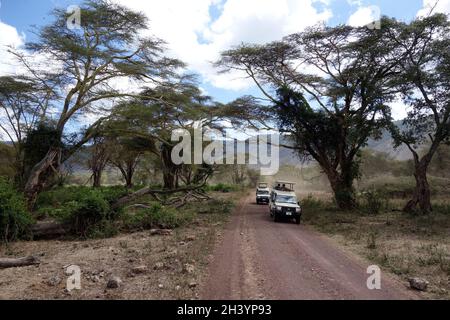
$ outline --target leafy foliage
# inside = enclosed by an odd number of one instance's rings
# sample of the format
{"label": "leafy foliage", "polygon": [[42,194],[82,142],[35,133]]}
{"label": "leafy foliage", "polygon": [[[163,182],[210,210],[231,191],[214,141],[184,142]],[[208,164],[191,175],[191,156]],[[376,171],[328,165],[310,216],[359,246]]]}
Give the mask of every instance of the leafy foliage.
{"label": "leafy foliage", "polygon": [[15,159],[15,152],[14,148],[4,143],[0,143],[0,177],[9,178],[14,178],[15,174],[16,174]]}
{"label": "leafy foliage", "polygon": [[[341,208],[351,208],[355,206],[353,181],[359,174],[359,150],[366,145],[369,136],[378,137],[386,122],[382,116],[390,113],[387,104],[393,97],[389,84],[390,76],[395,73],[395,67],[398,62],[394,45],[385,39],[383,34],[386,30],[376,31],[345,26],[329,27],[317,26],[289,36],[281,40],[263,45],[243,45],[224,52],[217,64],[225,72],[233,70],[244,71],[257,85],[270,104],[257,107],[254,99],[243,98],[236,101],[230,111],[231,115],[247,116],[250,123],[259,123],[260,127],[274,127],[273,120],[277,120],[277,128],[282,132],[289,133],[293,141],[293,147],[302,158],[309,157],[317,161],[327,176],[334,192],[336,200]],[[233,113],[233,109],[244,108],[249,111]],[[388,28],[390,20],[386,19],[382,24],[383,28]],[[304,70],[316,70],[309,73]]]}
{"label": "leafy foliage", "polygon": [[124,225],[126,229],[133,230],[143,230],[153,228],[174,228],[179,227],[193,219],[193,214],[182,213],[172,208],[163,206],[159,203],[152,203],[148,209],[143,209],[136,212],[125,215],[124,220]]}
{"label": "leafy foliage", "polygon": [[103,222],[109,220],[113,220],[114,217],[111,213],[109,204],[102,195],[101,193],[96,190],[88,190],[90,191],[80,195],[80,198],[76,201],[69,202],[66,207],[65,217],[63,217],[63,221],[67,223],[73,233],[78,236],[85,237]]}
{"label": "leafy foliage", "polygon": [[30,228],[33,223],[33,220],[26,208],[25,200],[22,194],[18,193],[13,187],[13,186],[4,179],[0,177],[0,233],[1,241],[5,242],[12,241],[30,234]]}

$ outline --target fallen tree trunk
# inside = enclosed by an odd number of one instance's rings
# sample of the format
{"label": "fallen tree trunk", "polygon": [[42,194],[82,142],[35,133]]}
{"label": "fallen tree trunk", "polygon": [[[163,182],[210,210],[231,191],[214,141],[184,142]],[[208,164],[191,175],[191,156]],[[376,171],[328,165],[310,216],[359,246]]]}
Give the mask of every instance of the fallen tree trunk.
{"label": "fallen tree trunk", "polygon": [[29,257],[17,258],[0,258],[0,269],[19,267],[27,266],[40,264],[40,263],[39,259],[33,256],[27,256]]}
{"label": "fallen tree trunk", "polygon": [[59,237],[64,235],[67,234],[67,230],[65,226],[62,224],[54,221],[48,220],[50,221],[45,221],[39,222],[33,226],[31,232],[32,230],[33,238],[36,239],[50,239]]}
{"label": "fallen tree trunk", "polygon": [[157,196],[162,195],[169,195],[177,193],[186,193],[200,189],[204,187],[205,183],[204,184],[169,190],[170,189],[156,190],[147,187],[139,190],[133,193],[123,197],[117,200],[112,206],[113,210],[126,205],[138,198],[146,195],[150,195],[154,197],[157,201],[162,202],[162,200]]}

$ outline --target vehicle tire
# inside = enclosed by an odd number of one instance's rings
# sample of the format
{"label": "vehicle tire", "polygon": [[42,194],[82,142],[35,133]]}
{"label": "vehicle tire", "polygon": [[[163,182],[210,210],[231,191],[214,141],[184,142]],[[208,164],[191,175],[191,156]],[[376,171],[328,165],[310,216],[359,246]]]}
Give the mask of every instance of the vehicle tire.
{"label": "vehicle tire", "polygon": [[295,223],[298,225],[300,225],[301,221],[301,217],[296,217],[295,219]]}
{"label": "vehicle tire", "polygon": [[275,213],[274,212],[273,217],[274,222],[279,222],[280,221],[279,217],[277,213]]}

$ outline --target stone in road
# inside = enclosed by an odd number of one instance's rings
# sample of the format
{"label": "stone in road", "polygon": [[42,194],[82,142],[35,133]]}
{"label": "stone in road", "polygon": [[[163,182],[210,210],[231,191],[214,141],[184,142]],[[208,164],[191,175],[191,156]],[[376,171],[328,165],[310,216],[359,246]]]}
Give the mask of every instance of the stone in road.
{"label": "stone in road", "polygon": [[367,285],[367,271],[368,263],[364,263],[337,248],[330,240],[302,225],[299,226],[293,223],[274,223],[270,218],[267,206],[255,205],[253,197],[246,197],[240,202],[236,211],[224,232],[221,240],[217,245],[209,267],[209,275],[202,288],[201,298],[206,299],[223,299],[227,300],[254,299],[418,299],[417,295],[407,290],[405,286],[382,272],[381,281],[381,290],[368,290]]}

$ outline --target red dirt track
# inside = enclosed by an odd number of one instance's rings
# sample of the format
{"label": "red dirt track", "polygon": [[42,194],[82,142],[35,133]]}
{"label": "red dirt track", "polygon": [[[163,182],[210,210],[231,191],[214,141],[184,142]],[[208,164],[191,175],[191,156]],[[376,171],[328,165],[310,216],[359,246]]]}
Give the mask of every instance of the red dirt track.
{"label": "red dirt track", "polygon": [[231,221],[224,231],[221,241],[217,245],[214,255],[210,264],[208,278],[202,289],[201,298],[213,300],[222,299],[228,300],[253,299],[358,299],[415,299],[419,297],[397,281],[382,272],[381,283],[381,290],[369,290],[366,285],[367,279],[370,275],[366,273],[368,265],[337,248],[330,240],[307,227],[288,222],[276,223],[271,220],[267,206],[253,204],[256,200],[251,196],[242,199]]}

